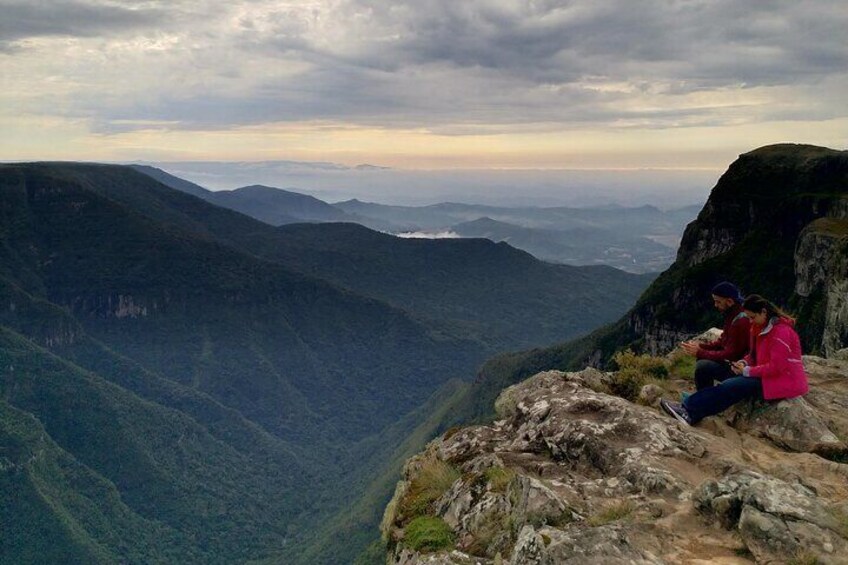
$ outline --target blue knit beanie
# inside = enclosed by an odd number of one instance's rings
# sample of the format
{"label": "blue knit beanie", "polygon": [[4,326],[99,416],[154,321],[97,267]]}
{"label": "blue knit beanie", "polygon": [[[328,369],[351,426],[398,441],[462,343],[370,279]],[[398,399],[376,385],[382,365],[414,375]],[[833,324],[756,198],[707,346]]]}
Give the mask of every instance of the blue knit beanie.
{"label": "blue knit beanie", "polygon": [[714,295],[725,298],[730,298],[734,300],[738,303],[742,303],[744,299],[738,287],[730,282],[724,281],[714,286],[710,293]]}

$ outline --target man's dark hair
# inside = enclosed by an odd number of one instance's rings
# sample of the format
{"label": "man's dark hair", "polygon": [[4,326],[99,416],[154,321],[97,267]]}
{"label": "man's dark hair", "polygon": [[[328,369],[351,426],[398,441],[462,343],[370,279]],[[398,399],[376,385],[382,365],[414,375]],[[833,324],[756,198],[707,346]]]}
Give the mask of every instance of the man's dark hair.
{"label": "man's dark hair", "polygon": [[743,297],[738,287],[734,284],[727,281],[719,283],[712,288],[711,293],[712,294],[720,297],[733,299],[737,303],[743,303]]}

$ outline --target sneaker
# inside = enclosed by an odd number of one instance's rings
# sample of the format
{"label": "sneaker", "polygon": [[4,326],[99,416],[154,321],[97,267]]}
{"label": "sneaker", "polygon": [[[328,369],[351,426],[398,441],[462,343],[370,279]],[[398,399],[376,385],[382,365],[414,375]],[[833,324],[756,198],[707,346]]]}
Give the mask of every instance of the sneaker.
{"label": "sneaker", "polygon": [[662,399],[660,403],[661,408],[667,413],[686,425],[692,425],[691,419],[687,411],[683,405]]}

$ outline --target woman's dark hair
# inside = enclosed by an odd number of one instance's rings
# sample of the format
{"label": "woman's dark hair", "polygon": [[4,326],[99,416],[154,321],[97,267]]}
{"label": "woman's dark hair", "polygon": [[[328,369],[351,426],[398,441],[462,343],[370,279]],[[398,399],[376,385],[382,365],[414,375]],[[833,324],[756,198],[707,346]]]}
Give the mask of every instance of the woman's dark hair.
{"label": "woman's dark hair", "polygon": [[767,319],[769,319],[776,316],[794,321],[796,319],[782,309],[760,295],[752,294],[745,299],[742,305],[743,310],[758,313],[765,310],[767,314]]}

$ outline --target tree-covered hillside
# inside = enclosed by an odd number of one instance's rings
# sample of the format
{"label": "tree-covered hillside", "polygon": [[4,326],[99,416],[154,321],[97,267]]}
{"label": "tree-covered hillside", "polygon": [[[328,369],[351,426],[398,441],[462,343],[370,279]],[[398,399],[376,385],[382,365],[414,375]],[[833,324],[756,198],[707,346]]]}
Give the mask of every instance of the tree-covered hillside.
{"label": "tree-covered hillside", "polygon": [[[472,379],[476,365],[503,344],[519,345],[518,331],[485,339],[484,322],[508,311],[508,324],[530,328],[547,301],[556,305],[543,330],[573,335],[620,313],[646,280],[607,269],[569,272],[570,282],[525,254],[489,242],[469,241],[458,247],[432,247],[409,263],[407,243],[360,250],[380,234],[365,231],[326,255],[328,241],[345,237],[346,225],[289,233],[167,187],[128,167],[67,164],[0,165],[0,372],[2,481],[4,531],[15,532],[0,543],[0,561],[25,562],[40,554],[49,561],[231,563],[252,560],[300,560],[332,515],[348,505],[388,468],[384,457],[430,414],[427,399],[453,378]],[[360,548],[335,539],[323,562],[352,559]],[[553,283],[530,287],[536,298],[514,297],[520,307],[503,304],[532,277],[550,277]],[[475,269],[487,266],[492,283],[472,285]],[[440,307],[435,297],[447,290],[458,293]],[[390,294],[389,287],[407,280],[406,294]],[[577,308],[576,287],[583,303],[600,305],[587,312]],[[5,528],[25,507],[32,517]],[[387,283],[369,286],[377,269]],[[44,554],[47,534],[56,546]],[[615,292],[616,300],[602,298],[606,291]]]}

